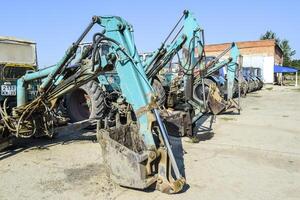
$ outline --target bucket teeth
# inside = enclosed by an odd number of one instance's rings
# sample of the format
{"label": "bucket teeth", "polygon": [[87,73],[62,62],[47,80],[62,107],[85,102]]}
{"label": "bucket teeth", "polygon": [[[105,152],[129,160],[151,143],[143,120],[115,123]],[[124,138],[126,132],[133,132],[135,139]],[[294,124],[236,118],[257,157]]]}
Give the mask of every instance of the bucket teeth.
{"label": "bucket teeth", "polygon": [[186,182],[184,178],[182,177],[183,178],[179,179],[172,183],[172,193],[177,193],[183,190],[183,188]]}
{"label": "bucket teeth", "polygon": [[184,178],[183,177],[181,178],[171,182],[165,181],[165,183],[162,179],[158,178],[157,182],[156,189],[162,192],[163,193],[170,194],[174,194],[178,193],[182,191],[184,186],[186,182]]}

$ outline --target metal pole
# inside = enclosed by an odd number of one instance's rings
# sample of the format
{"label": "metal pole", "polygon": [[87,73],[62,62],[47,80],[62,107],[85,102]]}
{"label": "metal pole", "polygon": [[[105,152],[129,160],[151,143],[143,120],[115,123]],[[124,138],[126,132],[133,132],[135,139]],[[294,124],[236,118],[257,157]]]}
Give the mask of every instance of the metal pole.
{"label": "metal pole", "polygon": [[241,100],[241,69],[239,65],[238,68],[238,111],[240,115],[241,106],[240,104]]}
{"label": "metal pole", "polygon": [[298,85],[298,72],[296,70],[296,78],[295,87],[299,86]]}
{"label": "metal pole", "polygon": [[207,104],[205,90],[204,79],[202,76],[201,80],[202,78],[202,84],[203,98],[204,108],[206,112],[207,110]]}

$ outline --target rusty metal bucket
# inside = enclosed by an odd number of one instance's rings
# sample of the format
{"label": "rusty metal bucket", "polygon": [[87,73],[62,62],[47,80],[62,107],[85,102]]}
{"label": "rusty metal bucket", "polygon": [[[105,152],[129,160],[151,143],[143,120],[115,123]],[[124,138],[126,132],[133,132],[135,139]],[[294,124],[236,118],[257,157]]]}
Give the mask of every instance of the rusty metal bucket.
{"label": "rusty metal bucket", "polygon": [[147,175],[147,166],[146,168],[148,158],[148,154],[144,153],[140,154],[133,151],[112,139],[109,135],[109,132],[103,129],[97,130],[97,137],[102,149],[102,154],[105,164],[109,170],[110,174],[110,178],[116,183],[122,186],[140,189],[144,189],[147,188],[155,182],[156,182],[156,177],[152,177],[148,178]]}

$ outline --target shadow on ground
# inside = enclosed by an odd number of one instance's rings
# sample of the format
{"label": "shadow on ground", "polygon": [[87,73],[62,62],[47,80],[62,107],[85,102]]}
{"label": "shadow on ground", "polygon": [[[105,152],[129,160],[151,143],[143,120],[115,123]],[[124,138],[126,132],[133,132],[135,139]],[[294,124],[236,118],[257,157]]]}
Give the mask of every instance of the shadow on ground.
{"label": "shadow on ground", "polygon": [[19,139],[15,139],[12,144],[12,145],[4,149],[0,152],[0,161],[7,158],[11,156],[13,156],[24,151],[33,150],[48,150],[49,148],[50,147],[58,145],[66,145],[74,142],[83,141],[88,141],[97,142],[95,131],[87,130],[83,130],[81,131],[75,132],[71,134],[60,134],[57,136],[53,138],[42,137],[40,138]]}

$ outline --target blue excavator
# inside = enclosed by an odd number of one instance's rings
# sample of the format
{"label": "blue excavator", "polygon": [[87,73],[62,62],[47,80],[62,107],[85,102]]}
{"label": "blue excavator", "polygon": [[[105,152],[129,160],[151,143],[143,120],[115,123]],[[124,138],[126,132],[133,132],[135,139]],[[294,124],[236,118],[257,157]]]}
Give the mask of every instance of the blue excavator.
{"label": "blue excavator", "polygon": [[[185,124],[186,120],[192,125],[206,112],[210,111],[214,114],[218,114],[233,107],[239,110],[239,105],[233,99],[235,77],[239,68],[239,51],[235,43],[234,43],[221,54],[209,62],[206,59],[204,45],[204,32],[197,22],[193,14],[186,10],[162,44],[159,49],[151,54],[144,56],[145,71],[158,95],[159,103],[169,109],[181,112],[180,116],[189,116],[184,118],[178,123],[178,118],[174,120],[178,124]],[[226,83],[226,87],[222,92],[226,91],[226,98],[220,91],[215,82],[208,82],[209,78],[213,77],[214,73],[225,67],[227,72]],[[191,127],[186,127],[186,131],[181,131],[180,135],[193,135]],[[229,58],[219,61],[223,56],[230,52]],[[175,59],[177,67],[172,67]],[[173,115],[165,118],[170,119],[174,119]],[[181,130],[180,126],[174,128]],[[171,38],[172,34],[176,36]]]}
{"label": "blue excavator", "polygon": [[[146,76],[149,80],[154,89],[159,106],[165,109],[160,109],[163,119],[174,122],[166,126],[171,132],[181,136],[186,135],[193,136],[192,125],[206,112],[211,112],[214,114],[218,114],[233,107],[239,109],[239,106],[233,101],[234,81],[238,68],[239,51],[237,47],[234,43],[229,47],[219,56],[207,62],[204,49],[204,33],[197,21],[192,13],[186,10],[171,32],[159,48],[151,54],[144,54],[140,56],[143,61],[143,65]],[[97,117],[102,118],[107,115],[106,111],[107,107],[111,108],[111,102],[118,98],[118,92],[120,89],[120,79],[116,71],[103,73],[95,80],[67,95],[65,101],[68,115],[73,121],[77,121],[91,117]],[[212,74],[220,69],[226,67],[227,72],[226,82],[222,92],[219,91],[218,83]],[[222,61],[219,60],[224,55],[230,51],[230,57]],[[79,56],[85,47],[86,48],[91,44],[82,44]],[[176,60],[178,68],[174,72],[173,61]],[[103,95],[93,95],[95,92]],[[104,99],[104,103],[98,100]],[[227,93],[225,98],[223,93]],[[169,72],[165,71],[170,68]],[[175,38],[171,38],[174,34]]]}
{"label": "blue excavator", "polygon": [[262,89],[263,85],[263,81],[261,68],[247,67],[243,67],[242,70],[243,76],[246,83],[248,87],[247,86],[247,91],[248,93],[256,91]]}
{"label": "blue excavator", "polygon": [[[98,138],[103,150],[102,152],[107,164],[111,170],[112,178],[122,186],[143,189],[153,185],[159,190],[166,193],[175,193],[181,191],[185,184],[185,180],[178,169],[169,141],[167,131],[160,115],[154,91],[146,75],[133,39],[133,27],[122,18],[114,16],[95,16],[80,36],[71,46],[60,61],[55,65],[49,68],[35,72],[27,73],[17,80],[17,107],[8,108],[5,100],[0,109],[1,119],[0,124],[1,138],[9,137],[24,138],[43,136],[53,137],[57,127],[66,125],[66,119],[59,114],[59,105],[65,95],[96,79],[101,74],[115,70],[118,75],[120,81],[118,97],[113,101],[109,118],[98,122]],[[94,34],[92,44],[81,53],[80,57],[76,57],[76,53],[83,40],[95,25],[99,25],[103,30]],[[35,93],[35,97],[32,101],[27,97]]]}
{"label": "blue excavator", "polygon": [[[182,17],[186,22],[183,28],[183,33],[168,46],[164,44],[147,62],[143,63],[134,43],[132,26],[122,18],[114,16],[94,16],[91,22],[79,37],[66,52],[62,59],[55,65],[46,69],[34,72],[28,72],[17,80],[17,106],[12,108],[8,107],[6,99],[0,109],[0,138],[24,138],[45,136],[52,137],[57,133],[57,127],[67,126],[67,119],[60,113],[60,107],[66,96],[83,87],[88,86],[93,95],[89,98],[97,98],[99,104],[92,106],[92,112],[100,110],[97,117],[97,137],[102,148],[102,153],[105,163],[110,170],[111,178],[120,185],[133,188],[143,189],[152,186],[165,193],[176,193],[181,191],[186,183],[178,167],[169,140],[168,123],[177,124],[165,116],[165,110],[159,102],[159,96],[150,83],[158,72],[168,63],[172,57],[182,50],[183,54],[181,67],[185,74],[182,78],[185,91],[183,109],[179,112],[192,113],[191,119],[195,119],[199,116],[206,101],[205,92],[203,92],[203,104],[193,98],[195,80],[194,75],[194,69],[197,65],[202,73],[208,73],[213,66],[237,66],[237,62],[232,57],[220,64],[216,60],[209,65],[203,65],[204,52],[201,31],[190,12],[186,11]],[[81,46],[84,39],[95,25],[100,25],[102,31],[94,34],[92,44]],[[209,85],[210,92],[207,96],[217,99],[218,91],[216,87]],[[105,80],[111,87],[114,85],[119,88],[103,92],[103,87],[99,87]],[[110,73],[116,73],[118,80],[117,85],[106,76]],[[159,70],[150,77],[149,69]],[[79,47],[83,47],[80,54],[78,54]],[[33,94],[36,98],[30,98]]]}

